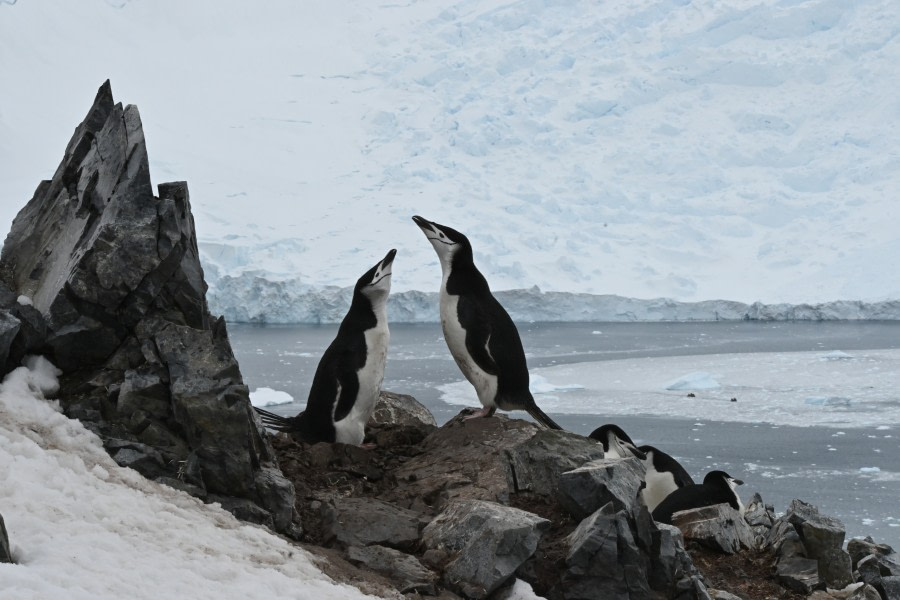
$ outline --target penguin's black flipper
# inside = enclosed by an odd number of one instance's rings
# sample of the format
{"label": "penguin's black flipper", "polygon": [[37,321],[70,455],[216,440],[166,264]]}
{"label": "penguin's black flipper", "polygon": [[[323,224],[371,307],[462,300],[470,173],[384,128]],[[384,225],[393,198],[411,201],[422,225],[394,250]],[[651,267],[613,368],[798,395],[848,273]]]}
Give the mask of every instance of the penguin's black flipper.
{"label": "penguin's black flipper", "polygon": [[562,430],[562,427],[560,426],[541,410],[536,404],[532,398],[525,410],[537,421],[547,428],[550,429]]}

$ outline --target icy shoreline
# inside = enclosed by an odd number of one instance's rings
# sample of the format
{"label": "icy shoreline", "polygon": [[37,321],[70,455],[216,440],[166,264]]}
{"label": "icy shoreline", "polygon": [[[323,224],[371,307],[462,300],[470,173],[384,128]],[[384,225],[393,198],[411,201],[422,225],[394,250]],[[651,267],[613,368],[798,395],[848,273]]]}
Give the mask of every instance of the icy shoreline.
{"label": "icy shoreline", "polygon": [[[751,304],[725,300],[683,302],[666,298],[640,299],[611,295],[559,292],[543,292],[535,286],[529,289],[497,291],[496,296],[516,321],[565,322],[737,321],[741,320],[770,321],[899,320],[900,316],[900,300],[873,302],[846,300],[809,304],[767,303],[755,302]],[[316,287],[295,280],[273,281],[251,274],[245,274],[239,277],[222,277],[210,287],[207,295],[211,312],[222,315],[230,322],[282,324],[297,323],[338,323],[346,313],[352,289],[334,286]],[[392,322],[423,323],[438,321],[438,293],[412,290],[392,294],[389,303],[389,317]]]}

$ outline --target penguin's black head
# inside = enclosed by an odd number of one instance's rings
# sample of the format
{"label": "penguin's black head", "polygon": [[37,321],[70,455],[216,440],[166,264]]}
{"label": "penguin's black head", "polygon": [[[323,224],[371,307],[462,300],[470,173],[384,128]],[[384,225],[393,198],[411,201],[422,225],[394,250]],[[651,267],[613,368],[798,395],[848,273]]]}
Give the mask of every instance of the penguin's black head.
{"label": "penguin's black head", "polygon": [[729,488],[733,490],[739,485],[743,485],[743,481],[732,477],[726,472],[719,470],[715,470],[707,473],[703,481],[704,484],[716,484],[720,485],[724,482]]}
{"label": "penguin's black head", "polygon": [[606,424],[592,431],[592,433],[588,436],[601,442],[605,452],[618,457],[623,458],[630,456],[634,456],[641,460],[645,459],[646,455],[642,450],[638,449],[630,437],[618,426],[614,424]]}
{"label": "penguin's black head", "polygon": [[465,252],[471,255],[472,250],[471,245],[467,237],[458,231],[447,226],[429,221],[419,216],[413,216],[412,219],[420,228],[429,240],[436,251],[441,262],[448,265],[452,262],[452,258],[457,254],[461,252]]}
{"label": "penguin's black head", "polygon": [[396,254],[396,249],[391,249],[384,258],[359,278],[355,287],[355,292],[361,293],[372,300],[385,299],[390,292],[392,268],[392,264]]}

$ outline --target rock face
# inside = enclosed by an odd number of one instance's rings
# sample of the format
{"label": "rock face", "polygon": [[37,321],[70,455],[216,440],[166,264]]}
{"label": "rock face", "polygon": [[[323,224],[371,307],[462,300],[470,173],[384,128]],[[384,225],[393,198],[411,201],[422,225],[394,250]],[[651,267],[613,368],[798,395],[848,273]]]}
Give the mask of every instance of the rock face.
{"label": "rock face", "polygon": [[732,554],[743,549],[753,549],[756,545],[756,539],[752,530],[742,515],[728,504],[719,504],[690,510],[673,513],[673,524],[681,530],[686,540],[691,540],[710,548],[728,554]]}
{"label": "rock face", "polygon": [[[25,352],[41,352],[63,370],[60,397],[64,410],[98,433],[116,460],[153,478],[173,483],[202,497],[221,501],[242,516],[286,530],[291,526],[294,490],[277,469],[273,452],[254,415],[222,321],[209,315],[186,183],[160,184],[158,197],[153,194],[141,121],[137,108],[114,103],[108,81],[100,89],[90,110],[75,132],[51,181],[43,181],[16,218],[0,255],[0,281],[8,292],[0,294],[0,357],[10,355],[3,365],[8,372]],[[33,304],[9,304],[9,298],[25,296]]]}
{"label": "rock face", "polygon": [[0,515],[0,563],[12,563],[13,561],[8,536],[2,515]]}

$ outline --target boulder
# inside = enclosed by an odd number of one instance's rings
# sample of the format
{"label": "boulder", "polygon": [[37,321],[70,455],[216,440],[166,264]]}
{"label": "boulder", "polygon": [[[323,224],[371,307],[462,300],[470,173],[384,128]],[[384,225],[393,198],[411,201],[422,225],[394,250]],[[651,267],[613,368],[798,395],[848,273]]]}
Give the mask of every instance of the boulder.
{"label": "boulder", "polygon": [[820,579],[831,588],[840,589],[853,582],[851,559],[848,553],[842,549],[845,533],[844,525],[837,519],[820,514],[816,506],[794,499],[785,516],[788,522],[792,524],[799,535],[808,557],[818,561]]}
{"label": "boulder", "polygon": [[650,562],[646,553],[639,548],[632,533],[626,511],[616,509],[614,503],[610,501],[581,522],[568,539],[568,552],[565,559],[565,569],[561,581],[561,597],[567,600],[619,600],[652,598],[648,573]]}
{"label": "boulder", "polygon": [[379,427],[390,426],[395,427],[436,428],[437,424],[433,416],[427,408],[416,400],[413,396],[385,391],[381,391],[371,418],[366,427]]}
{"label": "boulder", "polygon": [[5,523],[1,513],[0,516],[0,563],[10,563],[14,562],[13,560],[7,531],[5,527]]}
{"label": "boulder", "polygon": [[400,593],[409,593],[414,592],[418,594],[436,595],[438,575],[424,566],[419,560],[412,556],[391,548],[378,545],[371,545],[363,547],[353,546],[348,549],[347,555],[350,562],[384,576],[392,582]]}
{"label": "boulder", "polygon": [[418,542],[421,528],[421,519],[418,513],[379,500],[359,498],[337,498],[332,503],[323,505],[324,513],[323,521],[326,532],[326,540],[332,541],[344,546],[353,546],[382,545],[400,549],[410,549]]}
{"label": "boulder", "polygon": [[510,448],[505,451],[510,465],[516,492],[530,492],[547,497],[553,496],[558,488],[563,473],[576,469],[588,462],[603,458],[602,445],[589,438],[568,432],[544,429],[538,431],[534,436]]}
{"label": "boulder", "polygon": [[847,550],[851,557],[854,571],[858,568],[858,563],[869,556],[875,556],[874,564],[877,564],[879,575],[886,576],[900,576],[900,556],[895,552],[891,546],[884,544],[877,544],[870,536],[863,539],[855,538],[850,540],[847,545]]}
{"label": "boulder", "polygon": [[900,576],[889,576],[883,578],[873,586],[877,589],[881,596],[885,600],[900,600]]}
{"label": "boulder", "polygon": [[818,573],[818,562],[813,559],[798,557],[780,559],[776,566],[776,579],[782,586],[800,593],[809,594],[821,584]]}
{"label": "boulder", "polygon": [[592,461],[576,469],[563,473],[559,480],[557,499],[562,506],[577,519],[582,519],[592,514],[610,501],[616,509],[624,509],[631,511],[636,501],[637,495],[642,486],[645,473],[644,465],[634,457],[623,458],[601,459]]}
{"label": "boulder", "polygon": [[515,572],[534,552],[542,535],[550,527],[550,522],[526,511],[482,500],[464,500],[453,502],[428,525],[423,532],[422,543],[428,550],[446,555],[446,563],[443,570],[443,580],[447,585],[468,597],[478,599],[486,597],[508,580]]}
{"label": "boulder", "polygon": [[[183,182],[161,184],[155,197],[150,181],[147,151],[138,108],[114,103],[108,80],[99,90],[86,118],[77,128],[52,179],[39,184],[33,196],[15,218],[0,255],[1,299],[29,297],[33,306],[16,302],[10,310],[22,325],[11,348],[15,357],[38,349],[63,371],[59,397],[63,410],[99,435],[119,462],[161,481],[182,481],[203,496],[237,499],[222,502],[244,515],[256,513],[241,501],[251,502],[270,514],[276,526],[291,525],[284,515],[293,511],[292,484],[277,474],[274,453],[253,412],[222,321],[209,315],[187,185]],[[0,353],[9,351],[2,334],[11,331],[0,315]]]}
{"label": "boulder", "polygon": [[681,530],[685,539],[694,541],[706,547],[728,554],[732,554],[744,549],[754,549],[756,545],[756,538],[752,530],[739,512],[726,503],[684,511],[680,511],[673,514],[673,524]]}

